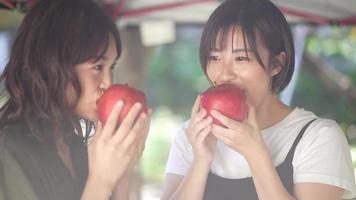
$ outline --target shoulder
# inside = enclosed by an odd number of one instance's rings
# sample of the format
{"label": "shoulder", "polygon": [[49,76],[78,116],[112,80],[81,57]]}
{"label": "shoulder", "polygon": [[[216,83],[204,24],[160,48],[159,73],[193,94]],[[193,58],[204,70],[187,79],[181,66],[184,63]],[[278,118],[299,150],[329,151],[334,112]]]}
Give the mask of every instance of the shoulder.
{"label": "shoulder", "polygon": [[16,124],[2,130],[1,129],[0,138],[0,154],[4,155],[4,152],[7,152],[7,154],[16,155],[23,155],[24,158],[26,154],[27,154],[31,153],[33,149],[37,148],[40,146],[40,142],[36,139],[30,134],[27,128],[26,130],[22,124]]}
{"label": "shoulder", "polygon": [[346,136],[337,122],[331,119],[327,119],[319,117],[309,125],[305,131],[297,147],[295,156],[296,160],[308,160],[307,158],[316,160],[325,159],[335,159],[335,157],[342,158],[340,157],[344,157],[345,161],[350,159],[350,151],[348,142]]}
{"label": "shoulder", "polygon": [[309,142],[315,142],[315,140],[317,140],[321,138],[325,138],[342,140],[346,139],[345,135],[339,125],[335,120],[323,118],[319,117],[312,112],[301,108],[297,108],[295,116],[293,120],[293,125],[294,123],[295,127],[301,130],[307,123],[313,120],[314,120],[306,129],[302,140],[309,140]]}
{"label": "shoulder", "polygon": [[[14,142],[14,138],[7,134],[0,134],[0,172],[1,182],[3,187],[0,189],[4,196],[8,199],[38,199],[38,198],[33,189],[31,183],[26,174],[25,170],[19,161],[17,156],[20,156],[13,151],[21,147],[19,143]],[[23,154],[28,152],[22,152]]]}
{"label": "shoulder", "polygon": [[304,138],[310,142],[308,143],[314,143],[318,141],[328,141],[331,143],[337,143],[347,145],[347,141],[345,135],[342,130],[341,128],[336,121],[330,119],[318,118],[318,119],[311,123],[309,127],[307,129],[305,133]]}
{"label": "shoulder", "polygon": [[349,145],[345,135],[336,121],[329,119],[319,118],[312,123],[311,123],[297,147],[295,152],[293,161],[295,182],[301,183],[304,182],[323,183],[339,187],[345,189],[344,198],[355,194],[355,185],[354,172]]}

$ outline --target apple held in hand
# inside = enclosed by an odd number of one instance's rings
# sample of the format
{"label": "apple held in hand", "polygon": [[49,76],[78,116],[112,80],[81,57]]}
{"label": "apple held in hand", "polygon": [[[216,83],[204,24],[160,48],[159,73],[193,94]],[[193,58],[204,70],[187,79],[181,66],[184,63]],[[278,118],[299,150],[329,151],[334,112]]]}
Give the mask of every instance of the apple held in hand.
{"label": "apple held in hand", "polygon": [[99,120],[103,123],[105,124],[113,108],[117,101],[122,100],[124,103],[124,107],[123,107],[118,119],[120,125],[126,115],[130,110],[133,105],[137,102],[141,103],[142,107],[140,112],[147,112],[147,104],[146,97],[144,93],[134,88],[130,87],[126,85],[118,84],[113,84],[106,90],[104,92],[98,101],[98,112]]}
{"label": "apple held in hand", "polygon": [[224,125],[210,114],[211,110],[216,110],[228,117],[235,120],[239,121],[243,121],[247,117],[248,113],[248,106],[244,95],[242,90],[238,87],[234,85],[230,84],[222,84],[220,85],[214,86],[208,89],[202,93],[201,100],[201,107],[207,110],[208,114],[213,118],[213,123],[224,127]]}

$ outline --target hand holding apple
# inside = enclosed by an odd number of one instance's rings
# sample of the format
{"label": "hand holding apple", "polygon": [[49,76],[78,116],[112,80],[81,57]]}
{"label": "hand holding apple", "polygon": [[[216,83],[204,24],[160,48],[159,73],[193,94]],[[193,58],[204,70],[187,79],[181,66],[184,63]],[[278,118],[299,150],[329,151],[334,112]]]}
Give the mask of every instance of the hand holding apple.
{"label": "hand holding apple", "polygon": [[220,112],[226,116],[230,118],[238,121],[242,121],[247,118],[248,112],[248,106],[244,95],[242,90],[238,87],[234,85],[230,84],[222,84],[220,85],[214,86],[208,89],[202,93],[201,102],[201,107],[207,110],[208,114],[213,117],[213,123],[217,125],[224,126],[222,123],[211,115],[211,110],[216,110]]}
{"label": "hand holding apple", "polygon": [[106,121],[114,106],[116,102],[120,100],[124,102],[124,106],[119,116],[118,121],[120,125],[126,115],[134,104],[137,102],[141,103],[142,107],[141,112],[147,112],[148,108],[147,107],[147,102],[146,97],[144,93],[132,87],[126,86],[128,85],[117,84],[113,84],[106,90],[104,92],[98,101],[98,113],[99,119],[104,125]]}

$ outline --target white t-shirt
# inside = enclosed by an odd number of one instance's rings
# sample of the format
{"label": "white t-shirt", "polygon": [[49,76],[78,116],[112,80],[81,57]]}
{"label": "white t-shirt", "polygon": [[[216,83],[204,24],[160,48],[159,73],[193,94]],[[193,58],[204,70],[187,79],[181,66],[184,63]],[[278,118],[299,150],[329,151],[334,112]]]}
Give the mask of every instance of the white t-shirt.
{"label": "white t-shirt", "polygon": [[[293,159],[294,179],[294,183],[310,182],[327,184],[339,187],[345,190],[343,198],[351,198],[356,196],[356,188],[354,171],[349,146],[345,136],[336,122],[332,120],[319,118],[309,126],[296,148]],[[276,124],[268,128],[261,130],[262,137],[269,151],[275,166],[277,166],[284,161],[294,141],[304,125],[313,119],[318,118],[313,113],[300,108],[295,108],[288,116]],[[251,173],[247,161],[242,155],[228,147],[220,141],[218,141],[217,148],[211,170],[213,173],[225,178],[239,179],[240,178],[251,177]],[[184,176],[188,171],[193,160],[193,153],[192,148],[186,136],[185,131],[188,126],[188,120],[178,129],[171,148],[166,168],[166,173],[171,173]]]}

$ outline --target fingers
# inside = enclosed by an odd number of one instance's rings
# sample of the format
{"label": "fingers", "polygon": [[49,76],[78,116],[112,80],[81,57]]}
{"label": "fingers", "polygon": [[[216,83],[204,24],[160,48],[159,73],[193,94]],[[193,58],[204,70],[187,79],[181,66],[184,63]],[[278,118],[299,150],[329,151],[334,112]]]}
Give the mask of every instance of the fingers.
{"label": "fingers", "polygon": [[208,117],[202,120],[201,123],[196,124],[196,126],[194,126],[193,131],[193,132],[198,133],[199,133],[200,136],[200,132],[204,130],[205,128],[211,124],[213,120],[212,121],[212,117],[208,116]]}
{"label": "fingers", "polygon": [[213,110],[210,112],[212,116],[218,120],[224,125],[228,128],[232,129],[242,124],[241,122],[234,120],[224,115],[216,110]]}
{"label": "fingers", "polygon": [[105,140],[111,138],[117,126],[118,120],[118,118],[122,110],[124,104],[122,101],[118,101],[113,108],[100,134],[100,138],[101,137]]}
{"label": "fingers", "polygon": [[193,125],[197,124],[198,123],[204,119],[207,115],[207,111],[204,109],[200,109],[198,113],[192,118],[191,117],[191,121],[190,124]]}
{"label": "fingers", "polygon": [[147,118],[146,122],[144,123],[143,130],[144,135],[143,140],[141,140],[144,144],[146,140],[149,132],[150,124],[151,117],[152,113],[152,109],[148,109]]}
{"label": "fingers", "polygon": [[199,134],[196,139],[198,141],[196,142],[202,143],[203,143],[203,142],[205,139],[210,133],[212,129],[212,125],[207,125]]}
{"label": "fingers", "polygon": [[141,113],[138,118],[134,125],[130,131],[130,132],[121,144],[123,149],[129,149],[131,155],[133,156],[134,160],[138,159],[141,156],[144,149],[146,140],[149,131],[150,117],[151,113],[149,110],[149,113]]}
{"label": "fingers", "polygon": [[233,134],[237,134],[239,133],[234,133],[231,134],[227,129],[217,125],[212,125],[212,128],[211,133],[217,138],[221,140],[226,144],[229,144],[232,138],[231,139],[232,135]]}
{"label": "fingers", "polygon": [[200,108],[200,103],[201,97],[199,94],[196,99],[192,108],[191,117],[192,118],[197,114]]}
{"label": "fingers", "polygon": [[[143,151],[149,130],[150,124],[150,118],[152,113],[152,109],[148,109],[148,113],[141,112],[138,117],[137,120],[130,123],[125,127],[120,127],[118,132],[113,136],[113,138],[112,142],[115,144],[119,144],[123,147],[122,148],[126,149],[130,148],[139,149],[140,154]],[[138,112],[136,113],[135,108],[132,108],[132,116],[137,116]],[[140,109],[139,108],[138,113],[140,111]],[[121,125],[124,126],[124,123]],[[130,121],[133,119],[129,119]],[[132,127],[132,123],[134,123],[133,125]]]}
{"label": "fingers", "polygon": [[[125,148],[130,148],[136,142],[138,141],[135,141],[141,137],[142,137],[141,130],[142,132],[144,125],[145,127],[145,122],[147,119],[147,114],[143,113],[141,113],[137,120],[135,124],[130,131],[128,131],[129,133],[125,139],[123,140],[122,145]],[[119,137],[118,137],[114,139],[118,142],[120,141]],[[136,146],[135,148],[137,148]]]}
{"label": "fingers", "polygon": [[[132,129],[136,119],[139,114],[141,110],[142,106],[140,103],[135,103],[125,117],[113,137],[116,139],[112,139],[116,142],[114,143],[122,143],[119,141],[123,141]],[[140,119],[140,118],[141,117],[137,118]]]}

